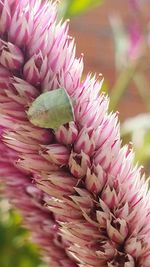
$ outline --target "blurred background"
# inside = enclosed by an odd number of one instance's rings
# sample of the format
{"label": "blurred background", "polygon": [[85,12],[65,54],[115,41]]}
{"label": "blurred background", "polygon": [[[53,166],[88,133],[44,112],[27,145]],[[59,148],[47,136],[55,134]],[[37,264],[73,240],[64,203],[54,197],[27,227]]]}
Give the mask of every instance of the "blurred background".
{"label": "blurred background", "polygon": [[[116,0],[60,0],[59,17],[71,18],[70,27],[70,35],[76,38],[77,50],[77,55],[80,56],[84,52],[84,76],[89,72],[100,74],[101,72],[104,78],[103,90],[110,95],[110,110],[119,111],[119,117],[121,121],[121,131],[123,143],[132,141],[135,152],[135,160],[144,166],[145,171],[148,177],[150,170],[150,11],[150,0],[128,0],[124,1]],[[21,227],[21,218],[17,211],[13,210],[6,199],[0,199],[0,267],[46,267],[39,259],[37,246],[29,244],[30,234]]]}

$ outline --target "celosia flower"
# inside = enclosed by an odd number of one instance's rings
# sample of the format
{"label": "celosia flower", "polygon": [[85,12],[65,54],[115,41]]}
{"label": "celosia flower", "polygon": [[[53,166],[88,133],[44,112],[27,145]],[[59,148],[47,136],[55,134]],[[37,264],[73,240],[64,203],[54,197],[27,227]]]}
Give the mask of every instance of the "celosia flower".
{"label": "celosia flower", "polygon": [[[119,266],[130,267],[150,267],[150,194],[148,190],[148,182],[141,173],[141,169],[133,164],[134,157],[130,146],[120,147],[121,143],[117,115],[112,113],[108,115],[108,99],[103,93],[99,94],[101,82],[89,74],[84,81],[81,80],[83,65],[82,57],[76,60],[74,41],[68,35],[68,22],[56,23],[56,3],[38,0],[0,0],[0,6],[0,64],[0,174],[1,180],[6,186],[5,192],[11,201],[20,211],[23,217],[23,224],[31,230],[33,241],[41,246],[46,261],[53,267],[61,266],[68,267],[74,266],[87,267]],[[74,107],[75,120],[60,126],[57,130],[37,128],[30,123],[27,116],[27,111],[31,104],[41,93],[59,88],[64,88],[70,97],[74,99]]]}

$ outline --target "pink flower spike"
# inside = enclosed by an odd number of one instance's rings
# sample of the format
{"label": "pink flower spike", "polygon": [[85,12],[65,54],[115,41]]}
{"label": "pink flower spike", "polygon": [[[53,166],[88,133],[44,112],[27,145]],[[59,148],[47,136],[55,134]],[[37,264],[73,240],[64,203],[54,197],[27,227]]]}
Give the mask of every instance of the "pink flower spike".
{"label": "pink flower spike", "polygon": [[90,167],[90,159],[88,155],[87,155],[83,152],[80,153],[82,154],[78,154],[73,152],[70,154],[69,163],[69,167],[71,172],[75,177],[79,178],[79,179],[84,177],[86,175],[88,167]]}
{"label": "pink flower spike", "polygon": [[33,56],[28,60],[24,66],[23,70],[23,74],[26,80],[30,83],[34,85],[38,85],[40,82],[45,76],[47,72],[47,59],[44,60],[41,53],[38,54]]}
{"label": "pink flower spike", "polygon": [[67,165],[69,158],[69,154],[70,156],[69,150],[64,146],[57,144],[50,144],[52,145],[44,146],[43,147],[40,154],[45,158],[52,163],[56,164],[57,165],[64,166],[62,165]]}
{"label": "pink flower spike", "polygon": [[[134,154],[130,144],[121,147],[120,131],[117,113],[108,113],[109,100],[105,93],[100,92],[104,78],[89,73],[83,80],[83,54],[77,59],[74,39],[69,36],[69,20],[63,23],[57,19],[57,5],[56,1],[40,0],[0,0],[0,183],[4,184],[4,194],[21,213],[25,227],[30,230],[32,239],[41,249],[41,253],[48,266],[55,267],[150,267],[150,201],[149,180],[145,180],[145,177],[140,167],[134,165]],[[57,94],[56,90],[61,88],[66,91],[69,105],[74,115],[67,123],[62,124],[62,115],[57,106],[59,102],[54,103],[52,113],[59,122],[57,129],[47,129],[35,126],[29,121],[28,112],[33,102],[45,92]],[[134,27],[132,34],[133,41],[132,56],[138,56],[140,41],[137,31]],[[45,98],[44,107],[44,114],[46,113],[49,102]],[[64,104],[61,105],[60,111],[65,112]]]}
{"label": "pink flower spike", "polygon": [[74,143],[78,135],[78,130],[76,124],[73,122],[69,122],[68,124],[60,126],[55,132],[55,134],[57,141],[61,143],[66,145],[70,145]]}
{"label": "pink flower spike", "polygon": [[89,191],[94,193],[97,194],[101,191],[104,186],[106,182],[106,174],[103,170],[100,165],[97,166],[92,168],[94,169],[92,170],[89,168],[88,168],[86,176],[85,183],[86,187]]}
{"label": "pink flower spike", "polygon": [[4,1],[0,1],[0,33],[2,34],[9,28],[11,20],[11,13],[10,6],[8,2],[10,0],[2,0]]}
{"label": "pink flower spike", "polygon": [[4,42],[3,40],[1,45],[0,52],[0,64],[7,68],[11,70],[19,70],[22,65],[24,61],[23,55],[20,49],[16,46],[9,42]]}
{"label": "pink flower spike", "polygon": [[31,8],[30,10],[30,2],[22,1],[21,1],[16,4],[16,7],[13,14],[12,15],[11,20],[10,27],[8,31],[9,40],[14,43],[20,47],[24,46],[24,45],[28,44],[31,34],[32,36],[33,26],[33,13]]}
{"label": "pink flower spike", "polygon": [[94,138],[95,132],[93,129],[87,128],[81,128],[83,129],[79,132],[78,137],[74,145],[74,148],[75,152],[80,153],[82,151],[87,154],[91,156],[95,149],[95,142]]}

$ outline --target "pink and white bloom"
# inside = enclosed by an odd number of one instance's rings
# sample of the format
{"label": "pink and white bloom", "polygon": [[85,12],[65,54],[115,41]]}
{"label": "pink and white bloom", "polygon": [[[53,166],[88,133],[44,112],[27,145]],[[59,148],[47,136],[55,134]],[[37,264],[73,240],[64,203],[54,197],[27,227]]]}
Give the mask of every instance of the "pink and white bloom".
{"label": "pink and white bloom", "polygon": [[[121,147],[120,132],[117,115],[108,113],[108,98],[100,90],[102,82],[90,74],[82,82],[83,57],[76,59],[74,40],[68,36],[68,21],[63,23],[57,21],[57,10],[56,3],[44,0],[0,0],[0,7],[0,141],[0,179],[5,185],[5,193],[13,205],[19,209],[23,217],[24,225],[31,231],[33,241],[40,245],[45,260],[53,267],[134,267],[150,267],[150,193],[148,189],[148,184],[141,172],[141,168],[134,166],[134,156],[130,146]],[[60,126],[57,130],[37,128],[28,121],[27,112],[31,104],[41,93],[59,88],[64,87],[69,96],[73,99],[75,120]]]}

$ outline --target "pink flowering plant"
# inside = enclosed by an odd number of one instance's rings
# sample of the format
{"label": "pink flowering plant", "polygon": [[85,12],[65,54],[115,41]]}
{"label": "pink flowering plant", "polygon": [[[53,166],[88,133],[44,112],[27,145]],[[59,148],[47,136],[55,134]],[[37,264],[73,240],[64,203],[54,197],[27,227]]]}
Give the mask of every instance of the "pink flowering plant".
{"label": "pink flowering plant", "polygon": [[134,165],[134,156],[131,145],[121,146],[120,132],[117,113],[108,113],[109,98],[100,89],[103,81],[90,74],[82,81],[83,58],[76,59],[74,40],[68,34],[68,22],[57,22],[57,6],[55,2],[36,0],[0,0],[0,144],[0,175],[1,183],[5,185],[4,193],[15,207],[19,209],[23,219],[23,223],[31,232],[33,241],[40,246],[44,260],[52,267],[150,267],[150,193],[148,189],[148,182],[143,173],[142,168]]}
{"label": "pink flowering plant", "polygon": [[110,22],[112,30],[114,42],[114,50],[115,62],[117,77],[112,88],[111,93],[110,110],[117,108],[123,97],[125,92],[132,88],[135,88],[136,93],[141,101],[144,105],[144,110],[148,113],[150,112],[149,91],[149,80],[150,48],[150,30],[149,5],[149,1],[132,0],[128,0],[126,4],[128,8],[127,15],[128,13],[128,20],[125,22],[117,10],[116,14],[110,15]]}

